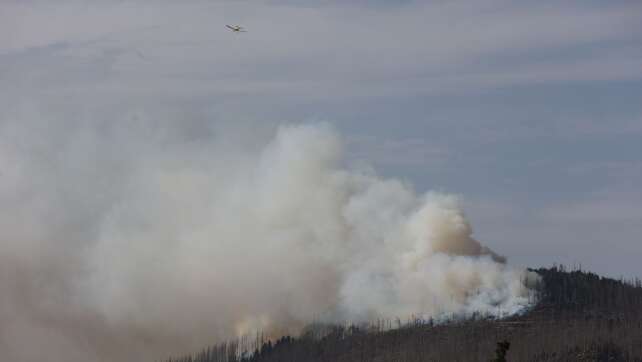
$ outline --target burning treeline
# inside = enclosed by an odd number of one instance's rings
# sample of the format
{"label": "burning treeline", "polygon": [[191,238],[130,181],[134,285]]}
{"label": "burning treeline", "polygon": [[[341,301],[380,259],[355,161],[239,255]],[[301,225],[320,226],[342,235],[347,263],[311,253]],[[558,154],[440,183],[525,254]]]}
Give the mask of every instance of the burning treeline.
{"label": "burning treeline", "polygon": [[[331,128],[323,124],[283,126],[275,130],[272,137],[253,139],[251,132],[225,132],[220,128],[195,133],[188,123],[86,124],[68,123],[57,133],[45,122],[6,122],[0,127],[0,164],[5,165],[0,193],[2,202],[0,270],[0,347],[11,361],[70,361],[160,358],[258,330],[275,335],[296,333],[312,321],[356,323],[380,319],[453,315],[516,313],[529,306],[535,274],[508,266],[503,258],[475,240],[457,197],[439,193],[417,194],[407,183],[348,168],[343,161],[341,140]],[[36,342],[43,348],[29,348]]]}

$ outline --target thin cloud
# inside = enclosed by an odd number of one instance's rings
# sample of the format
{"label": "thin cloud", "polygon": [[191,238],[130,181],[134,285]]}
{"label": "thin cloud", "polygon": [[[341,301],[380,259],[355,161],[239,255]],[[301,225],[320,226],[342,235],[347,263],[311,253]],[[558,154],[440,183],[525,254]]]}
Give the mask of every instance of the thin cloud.
{"label": "thin cloud", "polygon": [[[503,2],[410,3],[395,7],[377,7],[331,3],[316,7],[286,4],[235,2],[160,2],[154,6],[141,2],[99,2],[90,7],[68,0],[54,7],[44,2],[8,4],[4,12],[7,21],[0,24],[0,66],[13,69],[9,81],[30,76],[29,81],[35,88],[54,80],[54,86],[114,83],[135,89],[137,84],[155,82],[154,88],[173,88],[175,92],[236,93],[318,99],[331,99],[347,95],[366,97],[427,93],[461,92],[509,85],[635,79],[641,78],[642,61],[639,52],[627,50],[642,40],[636,31],[642,22],[638,4],[591,7],[521,5]],[[59,77],[38,76],[29,65],[14,61],[17,55],[23,60],[35,57],[50,60],[42,71]],[[246,25],[250,31],[241,37],[230,36],[221,26],[232,20]],[[81,70],[105,66],[101,80]],[[593,48],[598,56],[586,58],[585,47]],[[50,47],[54,44],[67,44],[64,53]],[[609,54],[600,55],[600,50],[608,46]],[[138,55],[144,54],[148,61],[143,63]]]}

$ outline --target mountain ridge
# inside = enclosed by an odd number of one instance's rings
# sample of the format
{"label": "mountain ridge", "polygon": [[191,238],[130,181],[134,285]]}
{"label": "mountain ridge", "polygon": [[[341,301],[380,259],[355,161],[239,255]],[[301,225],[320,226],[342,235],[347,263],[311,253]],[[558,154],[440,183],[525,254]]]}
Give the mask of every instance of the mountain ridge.
{"label": "mountain ridge", "polygon": [[257,336],[256,340],[247,339],[214,345],[196,354],[166,360],[170,362],[322,362],[455,361],[492,361],[511,361],[642,361],[642,281],[638,279],[629,280],[608,278],[578,268],[569,271],[564,265],[548,268],[528,269],[539,274],[541,278],[537,286],[538,302],[526,312],[498,319],[475,315],[464,318],[455,318],[443,323],[436,323],[432,320],[382,321],[366,326],[311,326],[300,337],[285,336],[273,341]]}

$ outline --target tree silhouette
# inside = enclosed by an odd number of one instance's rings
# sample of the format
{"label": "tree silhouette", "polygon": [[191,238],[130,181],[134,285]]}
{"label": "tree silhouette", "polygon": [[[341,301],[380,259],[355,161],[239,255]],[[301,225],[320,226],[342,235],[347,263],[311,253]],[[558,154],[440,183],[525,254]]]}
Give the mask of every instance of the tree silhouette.
{"label": "tree silhouette", "polygon": [[494,362],[506,362],[506,354],[510,347],[510,342],[506,341],[498,342],[497,341],[497,346],[495,352],[496,353],[495,358],[491,361]]}

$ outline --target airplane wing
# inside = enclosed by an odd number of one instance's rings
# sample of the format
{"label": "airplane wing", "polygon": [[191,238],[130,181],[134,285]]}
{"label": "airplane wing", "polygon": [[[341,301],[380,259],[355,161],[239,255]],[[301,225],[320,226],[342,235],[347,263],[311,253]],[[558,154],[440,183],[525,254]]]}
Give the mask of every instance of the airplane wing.
{"label": "airplane wing", "polygon": [[241,26],[235,26],[227,25],[225,26],[235,32],[248,32]]}

